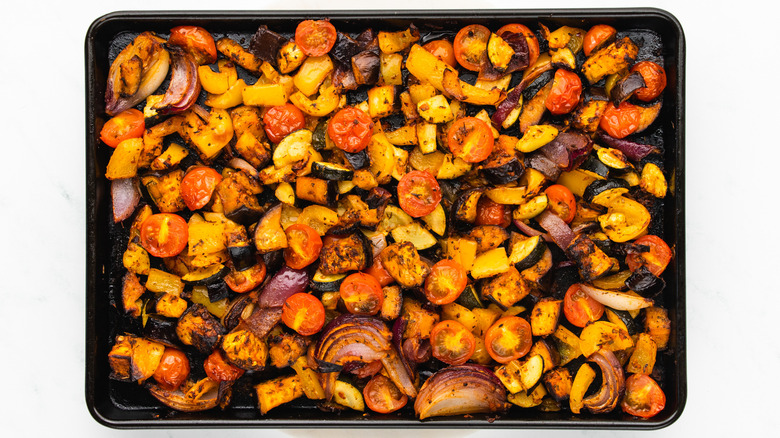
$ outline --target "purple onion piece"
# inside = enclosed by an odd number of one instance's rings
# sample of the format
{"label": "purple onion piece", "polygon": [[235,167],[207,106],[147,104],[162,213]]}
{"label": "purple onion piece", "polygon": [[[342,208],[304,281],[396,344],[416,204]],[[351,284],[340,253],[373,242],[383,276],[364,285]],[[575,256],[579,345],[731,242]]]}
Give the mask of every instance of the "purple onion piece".
{"label": "purple onion piece", "polygon": [[265,285],[260,293],[257,304],[261,307],[281,307],[290,296],[296,293],[304,292],[308,286],[310,280],[310,276],[306,270],[299,270],[293,269],[287,266],[283,266]]}
{"label": "purple onion piece", "polygon": [[530,154],[526,156],[525,163],[526,167],[530,167],[544,174],[546,178],[553,181],[557,180],[562,171],[561,167],[541,153],[536,153],[534,154]]}
{"label": "purple onion piece", "polygon": [[545,211],[536,217],[537,222],[549,233],[553,240],[561,249],[566,250],[574,237],[574,234],[571,229],[565,221],[550,211]]}
{"label": "purple onion piece", "polygon": [[606,133],[600,132],[598,135],[600,140],[607,146],[620,150],[631,160],[638,161],[642,159],[655,150],[655,146],[633,142],[628,140],[615,138],[608,135]]}
{"label": "purple onion piece", "polygon": [[113,214],[114,222],[120,222],[126,219],[132,215],[140,200],[141,196],[137,178],[128,178],[124,179],[119,179],[111,181],[111,191]]}
{"label": "purple onion piece", "polygon": [[500,126],[508,116],[513,109],[517,106],[522,95],[522,93],[525,87],[521,83],[508,93],[505,99],[496,107],[496,111],[491,118],[492,123],[497,126]]}

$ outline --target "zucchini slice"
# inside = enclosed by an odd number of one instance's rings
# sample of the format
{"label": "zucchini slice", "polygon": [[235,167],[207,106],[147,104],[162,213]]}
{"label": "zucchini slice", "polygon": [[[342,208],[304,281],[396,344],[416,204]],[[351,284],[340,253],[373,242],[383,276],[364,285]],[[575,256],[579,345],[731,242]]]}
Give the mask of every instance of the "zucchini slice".
{"label": "zucchini slice", "polygon": [[311,289],[320,292],[331,292],[338,291],[342,282],[347,276],[347,274],[324,274],[318,269],[313,276],[310,285]]}
{"label": "zucchini slice", "polygon": [[295,192],[297,198],[309,201],[322,205],[333,205],[338,198],[338,187],[335,180],[330,180],[305,176],[297,177],[296,183]]}
{"label": "zucchini slice", "polygon": [[524,270],[533,266],[540,261],[547,248],[541,236],[536,236],[525,238],[521,234],[513,232],[510,236],[509,247],[509,261],[514,264],[516,268],[520,271]]}
{"label": "zucchini slice", "polygon": [[417,250],[423,250],[432,247],[437,244],[436,238],[416,221],[410,224],[396,227],[391,230],[391,234],[394,240],[399,243],[404,242],[409,242],[413,244]]}
{"label": "zucchini slice", "polygon": [[603,180],[607,178],[609,174],[609,168],[606,164],[599,160],[597,156],[593,154],[589,154],[586,158],[584,162],[579,166],[579,170],[585,173],[590,176],[594,177],[600,180]]}
{"label": "zucchini slice", "polygon": [[628,185],[623,179],[612,179],[608,180],[598,179],[588,185],[583,193],[583,197],[586,202],[602,205],[607,205],[611,199],[618,197],[628,192]]}
{"label": "zucchini slice", "polygon": [[483,308],[485,307],[478,293],[472,284],[466,285],[466,287],[458,298],[457,303],[470,310],[477,308]]}
{"label": "zucchini slice", "polygon": [[312,175],[323,180],[336,181],[351,181],[353,177],[354,172],[346,167],[328,162],[317,161],[312,163],[311,169]]}

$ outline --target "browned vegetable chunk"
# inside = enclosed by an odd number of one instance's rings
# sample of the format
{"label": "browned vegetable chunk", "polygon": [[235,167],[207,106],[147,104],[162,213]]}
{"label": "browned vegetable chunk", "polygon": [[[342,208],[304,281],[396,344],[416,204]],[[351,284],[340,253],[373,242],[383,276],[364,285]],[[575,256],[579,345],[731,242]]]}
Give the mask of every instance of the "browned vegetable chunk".
{"label": "browned vegetable chunk", "polygon": [[121,335],[116,337],[115,343],[109,355],[109,362],[112,372],[110,378],[122,381],[135,381],[142,382],[153,375],[159,364],[165,349],[165,345],[132,335]]}
{"label": "browned vegetable chunk", "polygon": [[638,52],[638,47],[631,41],[629,37],[625,37],[620,40],[616,41],[592,54],[585,62],[582,67],[582,71],[590,83],[593,84],[599,81],[606,76],[628,68],[636,59]]}
{"label": "browned vegetable chunk", "polygon": [[153,174],[147,175],[141,178],[141,182],[146,188],[150,196],[160,211],[164,213],[172,213],[180,211],[186,208],[184,201],[181,194],[181,183],[184,176],[184,171],[179,169],[160,176]]}
{"label": "browned vegetable chunk", "polygon": [[200,353],[207,354],[213,351],[214,347],[220,339],[224,332],[224,329],[220,322],[201,304],[193,304],[179,319],[176,329],[177,336],[183,344],[194,346]]}
{"label": "browned vegetable chunk", "polygon": [[133,317],[137,317],[141,315],[141,308],[142,302],[140,298],[146,290],[140,282],[139,277],[132,272],[127,272],[123,278],[122,299],[123,307],[125,312]]}
{"label": "browned vegetable chunk", "polygon": [[533,336],[546,336],[554,333],[557,327],[561,309],[562,300],[555,300],[551,298],[545,298],[536,303],[532,311],[530,320]]}
{"label": "browned vegetable chunk", "polygon": [[564,367],[558,367],[544,374],[543,379],[544,384],[550,395],[558,402],[562,402],[568,399],[571,392],[572,384],[573,379],[568,369]]}
{"label": "browned vegetable chunk", "polygon": [[217,50],[228,58],[235,62],[242,67],[252,72],[260,72],[260,68],[263,62],[253,54],[244,49],[239,43],[229,38],[224,37],[218,40],[216,43]]}
{"label": "browned vegetable chunk", "polygon": [[258,337],[250,330],[240,329],[236,329],[224,336],[221,346],[229,362],[245,370],[262,370],[265,366],[269,353],[268,347],[264,339]]}
{"label": "browned vegetable chunk", "polygon": [[477,242],[477,252],[480,253],[499,247],[503,242],[509,238],[509,233],[502,227],[494,225],[481,225],[474,228],[466,235]]}
{"label": "browned vegetable chunk", "polygon": [[611,271],[613,263],[609,256],[596,246],[592,240],[587,236],[583,234],[578,234],[570,244],[567,250],[569,257],[577,263],[578,269],[581,277],[588,281],[601,277]]}
{"label": "browned vegetable chunk", "polygon": [[391,245],[384,249],[380,255],[383,266],[394,279],[403,287],[410,288],[422,285],[425,279],[430,272],[430,267],[420,259],[419,255],[413,244],[409,242],[404,242]]}
{"label": "browned vegetable chunk", "polygon": [[295,333],[286,333],[282,332],[277,334],[272,333],[269,337],[269,348],[270,364],[278,368],[284,368],[292,365],[300,357],[306,353],[308,345],[307,339]]}
{"label": "browned vegetable chunk", "polygon": [[322,273],[328,275],[341,274],[353,271],[357,271],[365,269],[369,264],[369,260],[370,255],[366,251],[363,240],[354,233],[346,237],[329,241],[324,244],[320,254],[320,264],[319,268]]}
{"label": "browned vegetable chunk", "polygon": [[482,285],[481,296],[494,302],[504,309],[508,308],[521,300],[530,293],[530,289],[521,276],[519,271],[512,265],[508,271],[491,278]]}
{"label": "browned vegetable chunk", "polygon": [[645,332],[650,335],[659,350],[665,349],[668,343],[670,336],[671,322],[668,316],[666,309],[654,306],[644,309],[645,313]]}
{"label": "browned vegetable chunk", "polygon": [[261,192],[262,188],[243,171],[228,171],[224,172],[223,179],[216,187],[216,193],[222,204],[225,216],[233,221],[244,224],[249,224],[257,220],[263,212],[255,195]]}

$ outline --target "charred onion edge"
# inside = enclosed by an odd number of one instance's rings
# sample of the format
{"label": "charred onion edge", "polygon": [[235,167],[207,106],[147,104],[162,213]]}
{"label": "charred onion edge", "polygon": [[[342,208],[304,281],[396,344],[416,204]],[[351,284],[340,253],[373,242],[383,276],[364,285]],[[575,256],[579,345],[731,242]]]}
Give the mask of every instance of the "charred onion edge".
{"label": "charred onion edge", "polygon": [[179,113],[189,109],[195,102],[200,94],[201,86],[197,72],[198,66],[193,57],[181,47],[177,46],[167,45],[168,49],[171,55],[171,76],[170,83],[166,91],[162,100],[152,107],[163,114]]}
{"label": "charred onion edge", "polygon": [[600,289],[586,284],[580,284],[580,288],[589,296],[603,305],[616,310],[637,310],[654,305],[652,299],[631,295],[626,293]]}
{"label": "charred onion edge", "polygon": [[170,54],[164,49],[163,40],[149,32],[145,32],[136,37],[132,44],[139,38],[144,37],[153,38],[158,48],[149,66],[142,73],[142,78],[138,90],[130,97],[121,97],[119,92],[115,92],[115,85],[120,81],[120,67],[122,63],[130,59],[133,52],[128,46],[120,52],[113,62],[109,70],[105,99],[105,110],[108,115],[114,116],[136,105],[153,93],[165,81],[170,65]]}
{"label": "charred onion edge", "polygon": [[588,357],[588,361],[596,363],[600,368],[602,375],[602,385],[596,393],[588,397],[583,400],[583,406],[588,409],[591,413],[597,414],[610,412],[615,408],[622,397],[625,390],[625,376],[622,367],[613,352],[602,348]]}
{"label": "charred onion edge", "polygon": [[479,365],[471,364],[466,364],[458,366],[451,366],[438,371],[425,382],[420,390],[414,405],[414,410],[420,420],[435,416],[459,415],[479,413],[493,413],[506,411],[510,406],[506,398],[506,390],[501,382],[492,371]]}
{"label": "charred onion edge", "polygon": [[561,249],[566,250],[574,238],[574,234],[571,229],[565,221],[550,211],[544,211],[536,217],[537,222],[547,231],[552,239]]}

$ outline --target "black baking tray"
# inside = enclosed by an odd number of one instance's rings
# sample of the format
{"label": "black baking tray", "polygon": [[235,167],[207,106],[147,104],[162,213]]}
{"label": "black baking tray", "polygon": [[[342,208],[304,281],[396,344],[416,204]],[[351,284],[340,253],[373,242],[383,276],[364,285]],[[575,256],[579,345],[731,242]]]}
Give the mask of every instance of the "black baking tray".
{"label": "black baking tray", "polygon": [[[87,201],[86,400],[89,411],[100,424],[115,428],[191,428],[214,427],[282,428],[361,427],[406,428],[507,428],[656,429],[668,426],[680,417],[686,401],[685,270],[684,161],[685,42],[681,25],[674,16],[662,9],[639,9],[495,10],[366,11],[224,11],[204,12],[174,11],[115,12],[96,19],[88,30],[85,43],[86,79],[86,179]],[[419,422],[409,407],[390,415],[351,412],[325,413],[303,402],[279,407],[261,417],[252,396],[237,397],[232,407],[197,413],[180,413],[162,406],[138,385],[111,381],[107,356],[116,333],[119,317],[112,298],[119,280],[123,239],[112,224],[109,185],[103,174],[111,152],[98,141],[98,133],[105,120],[103,97],[110,60],[131,37],[148,29],[164,35],[174,26],[188,24],[204,26],[216,36],[227,35],[246,44],[259,25],[265,24],[274,31],[292,33],[299,20],[329,18],[341,31],[356,32],[369,27],[379,30],[405,29],[412,22],[423,32],[456,31],[465,24],[478,23],[494,29],[511,22],[521,22],[533,28],[540,22],[552,29],[565,25],[587,28],[598,23],[610,24],[618,29],[655,33],[662,43],[655,49],[662,58],[668,78],[662,111],[653,134],[665,147],[665,168],[669,176],[670,192],[665,201],[662,230],[664,239],[673,245],[675,256],[664,276],[667,286],[661,299],[669,311],[673,324],[669,353],[659,353],[658,361],[666,371],[662,384],[667,397],[666,409],[651,420],[643,420],[623,414],[619,409],[608,415],[573,415],[567,411],[551,412],[514,408],[500,417],[481,415],[435,418]]]}

